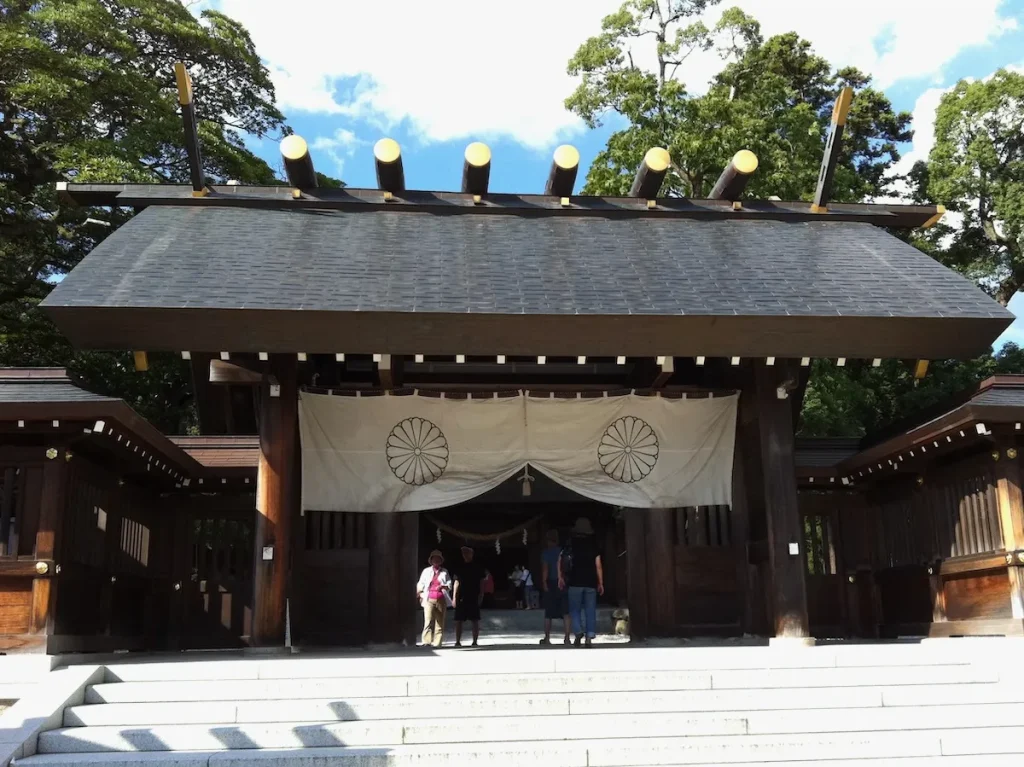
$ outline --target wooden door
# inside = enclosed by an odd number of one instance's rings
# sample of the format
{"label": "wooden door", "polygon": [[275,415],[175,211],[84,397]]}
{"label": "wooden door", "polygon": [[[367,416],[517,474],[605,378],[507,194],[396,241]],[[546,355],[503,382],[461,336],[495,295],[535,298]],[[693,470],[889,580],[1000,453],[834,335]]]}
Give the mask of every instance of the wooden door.
{"label": "wooden door", "polygon": [[307,511],[304,516],[293,565],[293,583],[291,603],[291,627],[293,643],[311,646],[358,645],[367,642],[369,618],[369,551],[367,543],[367,514]]}
{"label": "wooden door", "polygon": [[809,623],[812,636],[847,636],[847,598],[840,540],[840,521],[838,496],[827,494],[802,494],[800,498],[803,528],[803,546],[802,557],[804,561]]}
{"label": "wooden door", "polygon": [[253,576],[253,513],[211,512],[193,514],[188,522],[188,548],[191,558],[190,576],[182,585],[183,612],[182,643],[187,648],[218,648],[242,646],[248,643],[252,622]]}

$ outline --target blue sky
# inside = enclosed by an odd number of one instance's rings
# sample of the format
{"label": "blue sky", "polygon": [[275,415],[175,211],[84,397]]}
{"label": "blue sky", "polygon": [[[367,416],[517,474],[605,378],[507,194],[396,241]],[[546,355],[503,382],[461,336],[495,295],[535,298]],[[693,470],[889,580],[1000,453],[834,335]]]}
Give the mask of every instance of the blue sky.
{"label": "blue sky", "polygon": [[[589,131],[561,105],[574,86],[564,66],[580,42],[599,31],[601,18],[622,0],[521,0],[513,4],[460,0],[437,3],[391,0],[385,5],[350,0],[206,0],[247,25],[274,78],[279,103],[293,129],[311,144],[316,168],[358,187],[375,187],[372,144],[383,135],[395,138],[402,146],[407,185],[413,189],[454,190],[460,185],[463,150],[468,142],[481,139],[492,147],[491,190],[534,193],[541,191],[555,146],[572,142],[581,151],[580,185],[590,161],[604,145],[615,121]],[[861,0],[835,16],[816,0],[727,0],[706,15],[710,27],[723,9],[737,4],[760,21],[766,36],[795,29],[835,66],[854,65],[873,75],[897,108],[914,112],[915,141],[905,147],[904,168],[928,154],[932,141],[932,121],[941,93],[962,78],[984,78],[1002,66],[1024,66],[1024,0]],[[679,75],[697,93],[723,64],[714,52],[689,59]],[[252,146],[275,167],[279,165],[278,143],[267,140]],[[1003,338],[1024,343],[1024,321],[1017,321]],[[639,47],[634,52],[637,62],[649,61],[652,53]],[[1010,305],[1024,316],[1024,299]]]}

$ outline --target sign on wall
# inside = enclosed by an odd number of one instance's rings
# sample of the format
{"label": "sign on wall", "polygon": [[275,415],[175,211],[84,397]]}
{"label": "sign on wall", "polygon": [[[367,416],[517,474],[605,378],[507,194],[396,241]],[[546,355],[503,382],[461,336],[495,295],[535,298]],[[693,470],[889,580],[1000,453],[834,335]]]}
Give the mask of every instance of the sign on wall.
{"label": "sign on wall", "polygon": [[449,399],[416,395],[336,396],[301,392],[299,406],[302,459],[302,501],[304,510],[375,512],[432,510],[468,501],[496,487],[529,464],[571,490],[597,501],[626,507],[659,508],[730,504],[738,395],[696,399],[674,399],[639,395],[578,399],[519,396],[499,398]]}

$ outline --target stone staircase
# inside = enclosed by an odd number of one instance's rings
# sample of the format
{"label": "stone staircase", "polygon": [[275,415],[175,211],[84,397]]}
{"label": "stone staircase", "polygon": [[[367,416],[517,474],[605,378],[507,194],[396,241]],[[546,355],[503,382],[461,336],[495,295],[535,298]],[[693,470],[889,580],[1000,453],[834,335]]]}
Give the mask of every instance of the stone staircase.
{"label": "stone staircase", "polygon": [[801,647],[610,647],[590,649],[452,650],[317,657],[304,656],[110,664],[101,683],[86,688],[84,704],[65,708],[62,727],[39,734],[36,754],[16,761],[20,767],[97,764],[196,767],[228,765],[374,767],[415,765],[562,766],[590,765],[835,764],[839,767],[995,766],[1024,764],[1024,689],[1020,684],[1024,644],[1017,640],[952,640],[908,644]]}

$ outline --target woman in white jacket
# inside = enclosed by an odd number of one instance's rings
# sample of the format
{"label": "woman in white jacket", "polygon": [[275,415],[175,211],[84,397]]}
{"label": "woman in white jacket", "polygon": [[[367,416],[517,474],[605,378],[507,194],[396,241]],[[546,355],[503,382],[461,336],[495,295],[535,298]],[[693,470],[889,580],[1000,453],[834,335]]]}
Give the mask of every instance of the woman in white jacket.
{"label": "woman in white jacket", "polygon": [[444,559],[440,551],[434,549],[428,557],[429,566],[422,571],[417,584],[417,597],[423,607],[424,615],[424,626],[422,636],[422,646],[440,647],[443,643],[443,637],[446,609],[450,603],[452,583],[448,571],[442,567]]}

